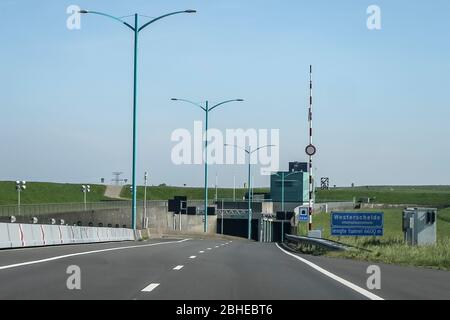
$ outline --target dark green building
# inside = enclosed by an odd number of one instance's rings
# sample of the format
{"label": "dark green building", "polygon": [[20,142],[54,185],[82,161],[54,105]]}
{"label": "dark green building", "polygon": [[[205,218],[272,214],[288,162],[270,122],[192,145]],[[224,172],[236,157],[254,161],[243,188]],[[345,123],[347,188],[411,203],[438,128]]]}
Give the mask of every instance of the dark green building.
{"label": "dark green building", "polygon": [[270,190],[272,202],[282,202],[282,197],[283,189],[282,180],[283,180],[282,176],[284,173],[284,203],[298,203],[302,204],[308,202],[309,197],[308,196],[308,182],[309,176],[307,172],[279,172],[271,175],[271,188]]}

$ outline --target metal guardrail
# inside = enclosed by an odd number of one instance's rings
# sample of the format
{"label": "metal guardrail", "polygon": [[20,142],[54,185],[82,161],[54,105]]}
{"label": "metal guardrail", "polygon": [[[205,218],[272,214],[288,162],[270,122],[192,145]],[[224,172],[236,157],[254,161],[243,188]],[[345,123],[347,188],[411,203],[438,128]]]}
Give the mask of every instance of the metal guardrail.
{"label": "metal guardrail", "polygon": [[314,238],[299,236],[290,235],[286,235],[286,240],[297,244],[301,246],[305,246],[311,248],[318,248],[329,251],[344,251],[350,249],[347,245],[337,242],[325,239]]}

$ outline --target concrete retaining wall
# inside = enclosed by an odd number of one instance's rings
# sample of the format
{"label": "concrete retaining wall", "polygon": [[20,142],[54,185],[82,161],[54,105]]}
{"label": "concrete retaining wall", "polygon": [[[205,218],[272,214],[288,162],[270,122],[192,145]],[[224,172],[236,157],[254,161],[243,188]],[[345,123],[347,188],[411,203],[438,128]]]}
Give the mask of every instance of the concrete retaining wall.
{"label": "concrete retaining wall", "polygon": [[[58,223],[62,218],[65,225],[72,226],[96,227],[127,228],[131,228],[131,208],[123,207],[124,208],[106,209],[85,211],[44,214],[37,215],[39,225],[51,225],[51,219],[56,219]],[[167,202],[152,202],[147,209],[148,225],[152,233],[161,235],[173,231],[179,231],[179,215],[174,215],[168,212]],[[183,232],[203,232],[203,215],[191,216],[183,214],[181,224]],[[17,222],[13,225],[25,225],[29,224],[34,215],[23,215],[21,216],[16,216]],[[143,208],[138,206],[137,213],[137,229],[143,229]],[[209,216],[209,232],[214,234],[217,227],[217,216]],[[9,217],[0,217],[0,223],[9,223]],[[0,243],[2,240],[2,236],[3,232],[0,228]]]}
{"label": "concrete retaining wall", "polygon": [[135,241],[135,236],[132,229],[117,228],[79,227],[75,226],[23,224],[0,223],[0,248],[13,248],[56,245],[83,243],[114,242],[112,241]]}
{"label": "concrete retaining wall", "polygon": [[[149,218],[149,231],[152,236],[156,236],[174,232],[186,234],[193,233],[203,233],[204,229],[204,216],[200,215],[181,215],[181,231],[180,228],[180,215],[175,215],[166,211],[161,209],[159,210],[153,209]],[[208,216],[208,234],[215,234],[217,227],[217,216]]]}

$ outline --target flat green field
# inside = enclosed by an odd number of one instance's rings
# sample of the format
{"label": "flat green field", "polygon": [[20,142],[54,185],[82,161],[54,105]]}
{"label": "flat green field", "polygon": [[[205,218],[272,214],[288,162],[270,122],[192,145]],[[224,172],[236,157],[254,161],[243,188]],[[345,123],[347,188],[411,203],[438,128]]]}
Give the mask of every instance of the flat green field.
{"label": "flat green field", "polygon": [[[372,198],[374,203],[393,204],[406,204],[439,207],[439,208],[450,207],[450,186],[402,186],[398,187],[394,186],[379,186],[375,187],[335,188],[328,191],[317,190],[316,195],[317,202],[332,201],[357,201],[361,198]],[[186,196],[192,200],[201,200],[204,196],[204,192],[203,188],[164,187],[154,187],[148,187],[148,199],[155,200],[166,200],[172,198],[177,195],[182,196]],[[218,188],[218,199],[232,199],[233,195],[233,189]],[[246,189],[236,189],[236,199],[242,199],[247,191]],[[122,193],[122,197],[127,198],[131,198],[131,193],[129,187],[125,187]],[[268,193],[270,190],[266,188],[258,188],[253,192],[258,193]],[[143,187],[138,187],[138,199],[143,199]],[[209,196],[212,200],[215,196],[215,189],[209,188]]]}
{"label": "flat green field", "polygon": [[[357,202],[361,198],[372,198],[374,203],[399,204],[413,204],[443,208],[450,207],[450,186],[379,186],[373,187],[338,188],[327,191],[317,190],[316,197],[317,202],[332,201],[351,201],[355,198]],[[79,184],[64,184],[52,183],[30,182],[26,191],[22,193],[22,199],[24,204],[41,203],[53,203],[76,202],[82,201],[82,196]],[[159,187],[153,186],[148,188],[148,200],[167,200],[177,195],[186,196],[192,200],[203,200],[203,188],[168,187]],[[15,182],[0,182],[0,205],[13,205],[17,203],[17,193],[15,189]],[[88,196],[88,202],[107,200],[103,195],[106,187],[102,185],[91,185],[92,191]],[[233,190],[229,188],[218,188],[218,199],[233,199]],[[247,189],[236,189],[236,199],[243,199]],[[129,187],[124,187],[122,197],[130,199],[131,195]],[[214,200],[215,194],[215,188],[209,188],[209,197]],[[138,199],[143,199],[143,187],[138,187]],[[269,192],[268,188],[258,188],[253,192]]]}
{"label": "flat green field", "polygon": [[379,186],[373,187],[338,188],[331,189],[327,191],[319,190],[316,193],[316,197],[317,201],[347,201],[355,198],[357,202],[361,198],[372,198],[374,203],[393,204],[413,204],[437,207],[450,207],[450,186]]}
{"label": "flat green field", "polygon": [[[379,211],[384,212],[384,237],[357,238],[353,237],[334,237],[330,236],[330,214],[324,213],[314,215],[313,220],[313,228],[322,230],[324,237],[333,240],[349,244],[366,250],[354,250],[346,252],[341,252],[327,253],[331,256],[357,259],[369,261],[408,265],[428,267],[450,270],[450,208],[438,210],[437,230],[438,242],[437,246],[411,247],[404,244],[403,238],[401,216],[402,218],[402,209],[364,210],[364,212]],[[300,224],[300,234],[306,235],[306,224]]]}
{"label": "flat green field", "polygon": [[[21,204],[28,204],[59,203],[74,203],[83,202],[83,195],[80,184],[63,184],[51,183],[31,182],[27,182],[27,189],[21,193]],[[17,204],[17,192],[15,188],[15,182],[0,182],[0,205],[13,205]],[[91,185],[91,192],[87,194],[87,202],[96,202],[108,199],[103,196],[106,187],[101,185]]]}

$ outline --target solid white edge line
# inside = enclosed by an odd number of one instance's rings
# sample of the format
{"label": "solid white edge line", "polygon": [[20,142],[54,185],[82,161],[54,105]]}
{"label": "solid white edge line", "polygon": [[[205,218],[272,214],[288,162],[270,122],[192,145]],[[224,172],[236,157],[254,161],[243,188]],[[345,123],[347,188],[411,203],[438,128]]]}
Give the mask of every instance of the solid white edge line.
{"label": "solid white edge line", "polygon": [[142,292],[150,292],[157,288],[160,284],[158,283],[152,283],[142,290]]}
{"label": "solid white edge line", "polygon": [[360,287],[334,274],[309,261],[287,251],[282,248],[276,243],[276,246],[283,252],[306,264],[316,270],[336,281],[346,286],[364,296],[372,300],[385,300],[382,298],[372,293],[367,290]]}
{"label": "solid white edge line", "polygon": [[182,269],[184,266],[182,265],[178,265],[180,266],[176,266],[176,267],[172,269],[178,271]]}
{"label": "solid white edge line", "polygon": [[10,269],[18,267],[32,265],[47,262],[69,258],[73,257],[105,252],[116,251],[128,249],[141,248],[154,246],[161,245],[179,243],[185,242],[191,239],[185,239],[180,241],[160,242],[151,244],[143,245],[128,246],[112,248],[96,250],[70,254],[52,257],[39,260],[31,261],[4,266],[0,266],[0,271],[3,270]]}

